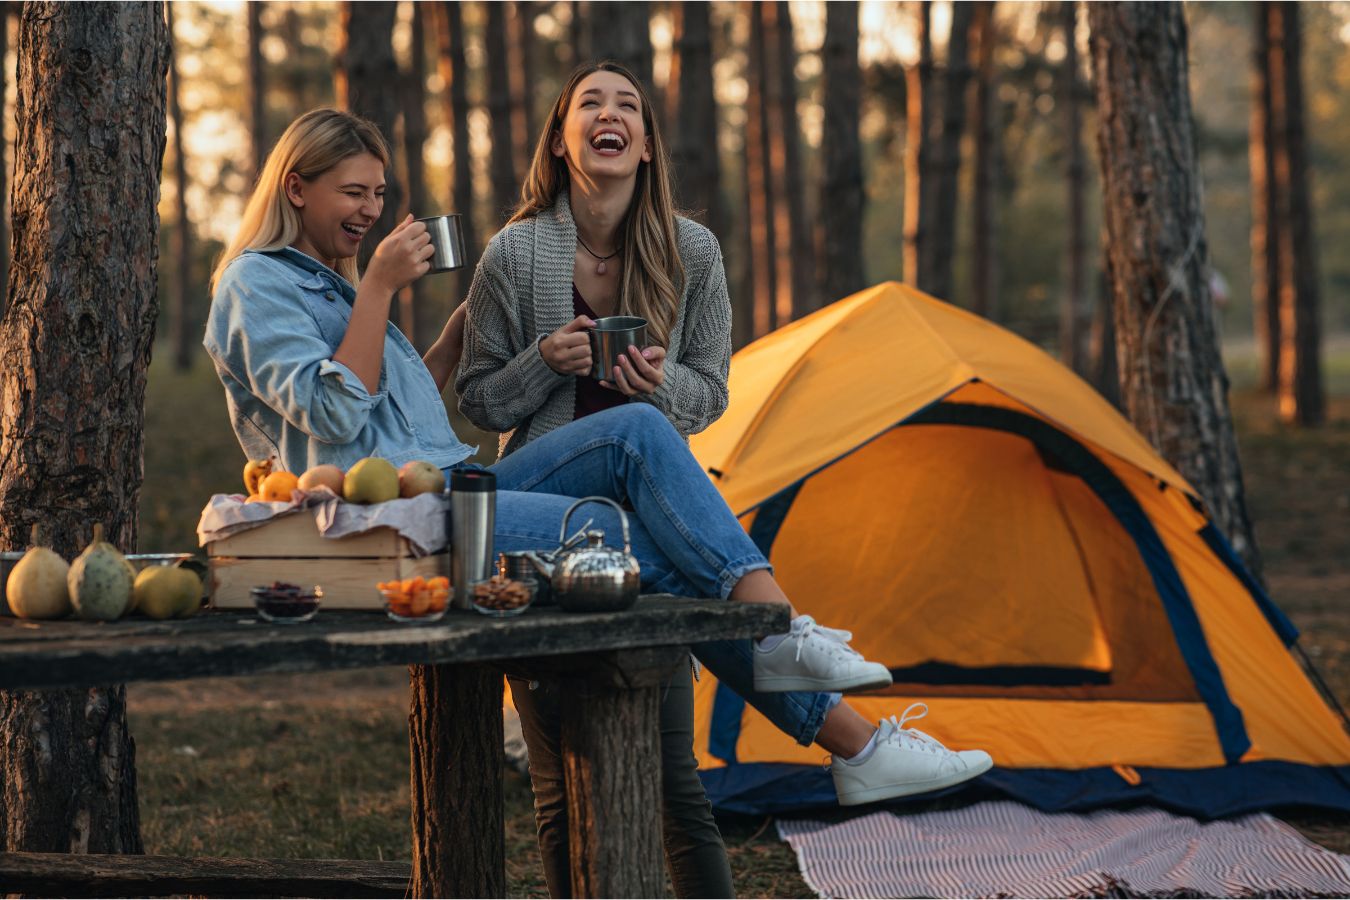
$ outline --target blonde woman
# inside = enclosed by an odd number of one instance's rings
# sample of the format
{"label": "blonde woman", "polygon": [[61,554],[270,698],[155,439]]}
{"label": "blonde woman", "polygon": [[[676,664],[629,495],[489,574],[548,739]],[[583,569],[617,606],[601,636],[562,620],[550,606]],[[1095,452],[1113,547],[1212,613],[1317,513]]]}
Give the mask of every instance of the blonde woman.
{"label": "blonde woman", "polygon": [[[705,428],[723,414],[727,401],[731,314],[719,245],[708,229],[675,214],[666,151],[643,86],[622,66],[604,62],[575,71],[556,100],[540,137],[518,211],[487,247],[470,289],[464,351],[456,383],[462,412],[478,426],[502,432],[498,470],[510,470],[540,443],[579,462],[593,455],[592,438],[633,407],[657,411],[682,438]],[[846,644],[848,634],[818,627],[809,616],[797,616],[788,635],[698,646],[695,653],[720,679],[803,745],[815,742],[834,754],[835,783],[841,803],[858,803],[910,794],[967,780],[990,767],[987,753],[951,753],[926,735],[891,721],[875,727],[815,681],[766,674],[769,657],[810,645],[846,670],[863,662]],[[687,677],[674,679],[661,707],[666,847],[678,895],[727,896],[731,889],[720,838],[707,806],[692,754],[692,695]],[[557,685],[512,683],[529,747],[541,851],[551,892],[560,897],[567,889],[567,825],[558,742],[560,696]],[[633,346],[603,381],[592,380],[588,330],[599,316],[636,315],[648,320],[648,347]],[[676,490],[700,493],[710,485],[696,464],[670,480]],[[731,590],[733,594],[760,579],[773,583],[764,562]],[[605,491],[641,510],[641,498],[601,484]],[[698,519],[674,540],[683,543],[705,527]],[[644,449],[636,439],[618,453],[639,459]],[[554,488],[583,492],[577,485],[555,480]]]}

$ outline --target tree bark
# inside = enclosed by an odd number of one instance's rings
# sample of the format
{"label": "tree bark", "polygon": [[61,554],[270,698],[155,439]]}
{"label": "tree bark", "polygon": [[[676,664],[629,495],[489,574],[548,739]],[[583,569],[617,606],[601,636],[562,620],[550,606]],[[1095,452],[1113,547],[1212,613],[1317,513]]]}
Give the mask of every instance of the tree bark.
{"label": "tree bark", "polygon": [[[400,111],[400,75],[392,44],[393,29],[397,14],[397,4],[359,0],[347,0],[341,6],[341,27],[342,43],[337,56],[336,88],[339,106],[370,120],[378,127],[392,149],[396,145],[396,128]],[[403,204],[404,190],[391,163],[385,170],[386,186],[382,212],[361,243],[358,253],[358,265],[363,269],[376,248],[397,224]]]}
{"label": "tree bark", "polygon": [[677,187],[677,203],[721,239],[726,240],[721,203],[717,106],[713,88],[712,39],[708,4],[700,2],[679,2],[672,5],[676,34],[667,107],[675,118],[672,146],[672,167]]}
{"label": "tree bark", "polygon": [[1271,45],[1278,48],[1271,61],[1272,98],[1277,127],[1275,170],[1279,203],[1279,331],[1280,339],[1278,408],[1281,421],[1313,428],[1325,420],[1325,403],[1320,362],[1318,266],[1312,217],[1310,178],[1303,122],[1303,95],[1301,73],[1301,39],[1297,4],[1290,2],[1271,3]]}
{"label": "tree bark", "polygon": [[[6,398],[0,436],[0,538],[7,547],[23,547],[33,522],[44,522],[54,550],[69,559],[89,537],[91,522],[103,522],[108,540],[126,552],[135,548],[137,500],[142,480],[144,395],[156,314],[159,178],[165,143],[165,92],[170,43],[160,3],[24,4],[18,42],[15,180],[13,190],[16,277],[9,286],[9,309],[0,325],[0,395]],[[0,846],[11,851],[141,853],[135,782],[134,743],[127,729],[124,686],[83,690],[0,692]]]}
{"label": "tree bark", "polygon": [[1251,284],[1254,327],[1259,363],[1259,386],[1273,395],[1278,391],[1280,350],[1280,226],[1275,163],[1276,141],[1271,77],[1271,16],[1279,16],[1279,9],[1272,3],[1253,4],[1254,42],[1251,76],[1251,105],[1249,139],[1249,161],[1252,200],[1251,251]]}
{"label": "tree bark", "polygon": [[413,850],[412,897],[505,897],[502,767],[503,763],[502,674],[494,667],[466,665],[411,666],[411,703],[409,719]]}
{"label": "tree bark", "polygon": [[588,39],[589,58],[597,62],[607,60],[619,63],[634,73],[651,94],[654,90],[652,52],[650,36],[650,3],[605,3],[602,9],[591,8],[588,15],[583,15],[583,22],[588,23]]}
{"label": "tree bark", "polygon": [[972,210],[972,285],[971,308],[976,314],[991,319],[996,317],[997,295],[997,261],[994,194],[995,190],[995,140],[994,102],[996,94],[994,56],[997,34],[994,0],[980,0],[976,5],[971,26],[974,50],[976,87],[972,104],[973,112],[971,129],[974,140],[974,168]]}
{"label": "tree bark", "polygon": [[[426,194],[425,179],[424,146],[427,138],[426,99],[426,59],[425,46],[429,23],[428,7],[416,2],[412,4],[412,21],[409,62],[409,68],[403,80],[402,104],[405,169],[407,177],[407,209],[416,217],[425,217],[442,211],[433,208]],[[399,294],[402,305],[401,319],[407,326],[407,337],[420,352],[425,352],[439,335],[443,323],[449,312],[441,298],[445,292],[434,290],[439,284],[419,279]]]}
{"label": "tree bark", "polygon": [[1104,198],[1108,274],[1112,289],[1123,408],[1134,425],[1200,494],[1214,522],[1228,537],[1254,573],[1260,573],[1259,558],[1246,508],[1239,458],[1228,402],[1228,381],[1221,358],[1208,277],[1209,268],[1188,82],[1186,25],[1180,3],[1092,2],[1088,6],[1098,111],[1098,143]]}
{"label": "tree bark", "polygon": [[486,44],[487,64],[487,105],[491,122],[492,148],[490,163],[494,211],[492,226],[494,230],[504,222],[516,205],[519,197],[520,182],[514,167],[514,139],[511,116],[512,103],[509,70],[513,64],[509,57],[509,48],[506,31],[506,9],[503,3],[488,3],[487,8]]}
{"label": "tree bark", "polygon": [[826,28],[823,49],[824,135],[821,150],[824,173],[820,205],[822,287],[823,302],[830,303],[865,288],[862,247],[862,224],[865,201],[860,134],[860,85],[858,5],[850,3],[826,3]]}
{"label": "tree bark", "polygon": [[974,8],[973,3],[953,3],[951,7],[951,19],[948,46],[948,57],[943,79],[942,116],[934,124],[931,195],[933,206],[929,247],[929,278],[924,290],[944,299],[953,300],[952,269],[955,245],[955,232],[962,136],[965,124],[966,89],[972,75],[969,52],[969,30]]}
{"label": "tree bark", "polygon": [[533,113],[533,88],[535,83],[533,71],[535,4],[526,0],[517,0],[510,4],[510,17],[508,35],[510,46],[510,59],[514,61],[510,68],[512,103],[511,109],[513,133],[516,137],[513,156],[515,171],[521,174],[522,180],[532,161],[535,121]]}
{"label": "tree bark", "polygon": [[265,109],[265,78],[261,44],[265,34],[261,19],[264,4],[263,0],[251,0],[245,4],[247,15],[249,120],[250,132],[250,152],[253,178],[254,182],[261,172],[269,146],[266,132]]}
{"label": "tree bark", "polygon": [[1081,138],[1082,125],[1079,68],[1076,37],[1077,3],[1072,0],[1062,0],[1059,10],[1061,19],[1060,25],[1066,49],[1060,73],[1060,101],[1064,111],[1064,128],[1068,215],[1067,262],[1065,293],[1061,302],[1060,337],[1061,362],[1084,377],[1089,373],[1089,343],[1091,324],[1091,303],[1086,289],[1085,198],[1086,167]]}
{"label": "tree bark", "polygon": [[771,1],[756,4],[756,10],[762,23],[764,135],[765,139],[769,196],[774,240],[771,264],[774,271],[774,329],[792,321],[794,316],[794,255],[793,201],[791,195],[798,192],[800,182],[793,182],[788,171],[788,134],[791,128],[785,111],[793,99],[785,95],[785,88],[791,83],[782,76],[783,66],[791,64],[782,58],[782,26],[780,3]]}
{"label": "tree bark", "polygon": [[451,209],[460,213],[467,265],[457,273],[456,298],[466,297],[479,253],[478,233],[474,223],[474,200],[468,115],[467,73],[462,12],[459,2],[443,2],[436,5],[439,13],[436,17],[439,73],[444,84],[442,98],[446,106],[444,118],[452,127],[453,170],[452,175],[453,197]]}
{"label": "tree bark", "polygon": [[[6,155],[7,144],[0,129],[0,318],[5,313],[8,288],[8,276],[10,256],[9,237],[9,220],[6,214],[8,193],[8,161]],[[0,0],[0,126],[8,120],[7,91],[7,67],[2,64],[8,53],[8,42],[10,7],[8,0]]]}
{"label": "tree bark", "polygon": [[753,336],[758,339],[776,328],[775,220],[774,215],[775,198],[771,192],[770,155],[766,90],[767,74],[765,30],[757,5],[743,7],[750,19],[745,137],[746,143],[746,185],[748,196],[748,217],[753,295]]}
{"label": "tree bark", "polygon": [[183,121],[180,102],[180,84],[174,28],[173,4],[165,5],[170,46],[170,75],[168,99],[173,127],[176,220],[173,235],[174,275],[170,291],[170,322],[175,368],[183,372],[191,368],[195,345],[192,312],[188,298],[191,290],[191,224],[188,217],[186,197],[187,180],[183,141]]}
{"label": "tree bark", "polygon": [[903,245],[903,268],[905,283],[923,290],[927,290],[925,261],[929,254],[926,244],[930,240],[932,207],[928,194],[930,180],[929,141],[932,98],[931,88],[933,63],[931,36],[931,0],[921,0],[918,5],[919,19],[918,27],[919,57],[917,64],[906,69],[906,131]]}
{"label": "tree bark", "polygon": [[783,174],[786,220],[786,239],[779,250],[787,254],[787,276],[791,289],[790,303],[787,308],[787,322],[802,317],[817,308],[819,304],[814,291],[815,269],[814,251],[805,200],[806,196],[797,108],[796,54],[790,4],[784,0],[761,6],[766,15],[772,14],[777,46],[775,56],[778,84],[779,132],[777,139],[782,145]]}

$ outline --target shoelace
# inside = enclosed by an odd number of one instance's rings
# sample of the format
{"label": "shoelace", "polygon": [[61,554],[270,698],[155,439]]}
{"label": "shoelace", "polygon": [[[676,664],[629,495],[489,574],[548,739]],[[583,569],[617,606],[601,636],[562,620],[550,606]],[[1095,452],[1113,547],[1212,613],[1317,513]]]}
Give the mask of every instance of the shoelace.
{"label": "shoelace", "polygon": [[849,657],[862,658],[860,654],[847,644],[852,640],[851,632],[839,629],[833,629],[820,625],[807,615],[802,626],[793,636],[796,642],[796,648],[795,661],[800,661],[804,645],[808,637],[813,634],[817,634],[829,641],[831,651]]}
{"label": "shoelace", "polygon": [[[877,737],[878,743],[887,742],[902,746],[908,745],[915,749],[936,754],[946,754],[951,752],[940,741],[917,729],[904,727],[908,721],[920,719],[928,714],[929,708],[923,702],[916,702],[907,707],[898,719],[894,716],[882,720],[879,725],[880,731]],[[922,709],[917,712],[913,712],[918,708]]]}

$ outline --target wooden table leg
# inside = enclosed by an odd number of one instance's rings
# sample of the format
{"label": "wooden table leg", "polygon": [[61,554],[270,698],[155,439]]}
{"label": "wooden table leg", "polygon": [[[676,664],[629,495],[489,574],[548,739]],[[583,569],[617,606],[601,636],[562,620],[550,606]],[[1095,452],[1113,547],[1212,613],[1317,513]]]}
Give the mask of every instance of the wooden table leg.
{"label": "wooden table leg", "polygon": [[665,891],[661,830],[661,790],[659,724],[660,681],[671,673],[674,665],[687,664],[688,652],[677,647],[603,654],[600,665],[585,676],[569,680],[574,689],[564,711],[562,734],[568,806],[573,897],[660,897]]}
{"label": "wooden table leg", "polygon": [[409,719],[413,853],[412,897],[504,897],[506,893],[502,769],[503,765],[502,676],[498,669],[483,665],[410,666],[412,693]]}

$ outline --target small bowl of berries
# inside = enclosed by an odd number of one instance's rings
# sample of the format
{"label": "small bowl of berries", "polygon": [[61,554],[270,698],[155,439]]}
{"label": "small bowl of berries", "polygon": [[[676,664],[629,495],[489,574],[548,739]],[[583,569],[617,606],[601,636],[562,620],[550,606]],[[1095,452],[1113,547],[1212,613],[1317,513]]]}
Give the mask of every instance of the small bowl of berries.
{"label": "small bowl of berries", "polygon": [[450,586],[448,578],[440,575],[429,579],[417,575],[412,578],[376,583],[383,598],[386,611],[391,620],[402,623],[419,624],[434,622],[442,618],[448,605]]}
{"label": "small bowl of berries", "polygon": [[281,624],[296,624],[308,621],[317,614],[323,594],[319,586],[304,587],[282,582],[275,582],[270,585],[254,587],[250,590],[258,616],[266,621]]}

